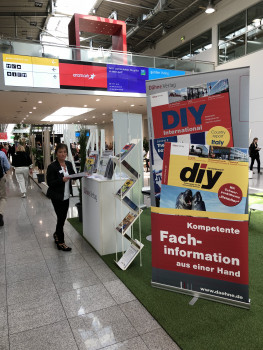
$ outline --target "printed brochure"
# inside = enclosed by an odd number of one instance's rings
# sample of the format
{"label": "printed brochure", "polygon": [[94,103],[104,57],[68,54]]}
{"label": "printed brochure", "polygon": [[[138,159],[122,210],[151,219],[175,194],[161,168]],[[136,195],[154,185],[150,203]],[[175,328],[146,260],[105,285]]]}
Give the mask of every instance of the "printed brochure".
{"label": "printed brochure", "polygon": [[138,216],[139,215],[129,212],[122,221],[116,228],[121,234],[124,234],[130,226],[135,220]]}
{"label": "printed brochure", "polygon": [[129,179],[125,181],[125,182],[117,192],[116,195],[120,197],[124,197],[133,186],[135,184],[136,180],[129,178]]}

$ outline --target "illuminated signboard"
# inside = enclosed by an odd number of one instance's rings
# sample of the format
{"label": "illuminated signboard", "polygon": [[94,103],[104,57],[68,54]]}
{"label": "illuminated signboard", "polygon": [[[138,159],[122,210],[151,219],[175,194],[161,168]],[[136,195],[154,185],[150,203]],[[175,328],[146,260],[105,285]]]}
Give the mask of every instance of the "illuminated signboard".
{"label": "illuminated signboard", "polygon": [[142,67],[129,66],[115,65],[111,65],[107,65],[108,91],[128,92],[139,93],[145,93],[146,91],[145,85],[145,81],[148,80],[148,68]]}
{"label": "illuminated signboard", "polygon": [[37,57],[24,56],[5,54],[3,54],[3,59],[4,77],[5,85],[18,86],[36,87],[53,88],[60,88],[59,75],[59,68],[58,59],[41,58]]}
{"label": "illuminated signboard", "polygon": [[60,88],[71,88],[92,89],[107,90],[107,69],[106,65],[95,64],[89,63],[91,64],[80,62],[82,63],[69,63],[69,61],[61,61],[61,59],[59,63],[60,77]]}
{"label": "illuminated signboard", "polygon": [[4,77],[5,85],[16,86],[46,88],[76,89],[89,90],[94,90],[129,93],[146,93],[145,81],[153,79],[176,76],[185,74],[185,72],[172,70],[131,66],[83,62],[75,62],[64,60],[36,57],[3,54]]}

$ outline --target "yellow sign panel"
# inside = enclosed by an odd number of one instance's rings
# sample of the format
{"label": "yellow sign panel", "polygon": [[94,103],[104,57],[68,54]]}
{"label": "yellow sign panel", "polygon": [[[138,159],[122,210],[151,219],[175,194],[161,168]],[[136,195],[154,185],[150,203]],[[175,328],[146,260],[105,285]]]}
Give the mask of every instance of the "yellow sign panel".
{"label": "yellow sign panel", "polygon": [[3,54],[3,61],[5,62],[9,62],[21,64],[32,64],[32,57],[28,56],[13,55],[7,54]]}
{"label": "yellow sign panel", "polygon": [[32,64],[37,65],[55,66],[58,67],[59,65],[59,61],[58,59],[50,58],[44,58],[36,57],[32,57]]}
{"label": "yellow sign panel", "polygon": [[243,162],[214,159],[175,155],[170,155],[170,159],[168,179],[167,185],[208,191],[217,193],[223,184],[231,183],[239,187],[242,191],[244,197],[247,193],[248,166],[247,162]]}

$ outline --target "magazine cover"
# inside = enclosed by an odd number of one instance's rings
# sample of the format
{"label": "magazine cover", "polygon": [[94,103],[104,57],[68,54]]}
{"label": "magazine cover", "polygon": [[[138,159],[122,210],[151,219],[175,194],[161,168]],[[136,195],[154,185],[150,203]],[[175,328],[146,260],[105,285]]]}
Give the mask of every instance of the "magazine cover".
{"label": "magazine cover", "polygon": [[130,212],[125,216],[125,218],[123,220],[116,228],[120,233],[124,233],[129,227],[137,217],[137,215]]}
{"label": "magazine cover", "polygon": [[165,142],[183,142],[197,144],[205,144],[205,133],[197,133],[195,134],[189,134],[177,136],[168,137],[150,140],[150,149],[151,155],[153,180],[154,184],[155,197],[158,199],[160,198],[161,186],[162,176],[163,158],[164,148]]}
{"label": "magazine cover", "polygon": [[125,182],[117,192],[116,195],[120,197],[121,197],[125,196],[130,189],[131,189],[134,184],[135,184],[136,180],[129,178],[131,179],[126,180]]}
{"label": "magazine cover", "polygon": [[129,153],[134,147],[136,145],[133,143],[128,143],[130,144],[126,144],[120,152],[120,153],[117,154],[116,157],[121,160],[123,160]]}
{"label": "magazine cover", "polygon": [[205,144],[217,146],[233,147],[233,142],[232,125],[229,98],[229,86],[228,79],[224,79],[206,83],[196,86],[187,87],[164,92],[157,95],[151,95],[152,117],[154,133],[154,138],[158,138],[182,135],[196,133],[205,133]]}
{"label": "magazine cover", "polygon": [[192,210],[226,213],[237,214],[245,214],[247,210],[248,167],[248,149],[240,148],[215,147],[207,145],[197,145],[174,143],[165,143],[160,207],[165,208],[169,208],[182,209],[187,211]]}

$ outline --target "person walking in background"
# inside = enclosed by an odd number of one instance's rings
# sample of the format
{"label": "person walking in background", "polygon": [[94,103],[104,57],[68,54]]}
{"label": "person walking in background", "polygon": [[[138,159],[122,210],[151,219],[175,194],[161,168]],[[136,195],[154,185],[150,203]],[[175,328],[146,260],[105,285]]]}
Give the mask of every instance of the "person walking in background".
{"label": "person walking in background", "polygon": [[12,159],[12,166],[15,168],[15,172],[16,178],[19,184],[20,190],[22,194],[21,198],[25,198],[26,196],[27,191],[28,183],[29,172],[32,172],[31,165],[32,167],[32,161],[29,155],[25,151],[25,150],[24,146],[18,144],[16,152],[13,156]]}
{"label": "person walking in background", "polygon": [[69,202],[70,194],[72,194],[72,186],[70,178],[68,176],[76,173],[73,168],[72,163],[66,160],[68,153],[68,149],[67,145],[62,143],[57,145],[55,152],[56,160],[49,165],[47,169],[47,183],[49,187],[47,191],[47,197],[51,199],[57,218],[56,230],[53,236],[59,250],[67,251],[71,251],[72,248],[68,247],[65,243],[64,238],[64,224],[66,219],[69,206]]}
{"label": "person walking in background", "polygon": [[4,224],[3,216],[4,208],[4,207],[6,203],[7,194],[6,191],[6,175],[5,177],[6,172],[10,169],[10,164],[4,152],[2,151],[0,151],[0,226],[3,226]]}
{"label": "person walking in background", "polygon": [[259,138],[255,137],[249,147],[249,154],[251,158],[250,170],[252,171],[255,160],[257,161],[258,174],[263,174],[260,171],[260,158],[259,151],[262,149],[258,147],[258,139]]}
{"label": "person walking in background", "polygon": [[0,147],[0,151],[4,152],[7,157],[7,150],[1,142]]}

